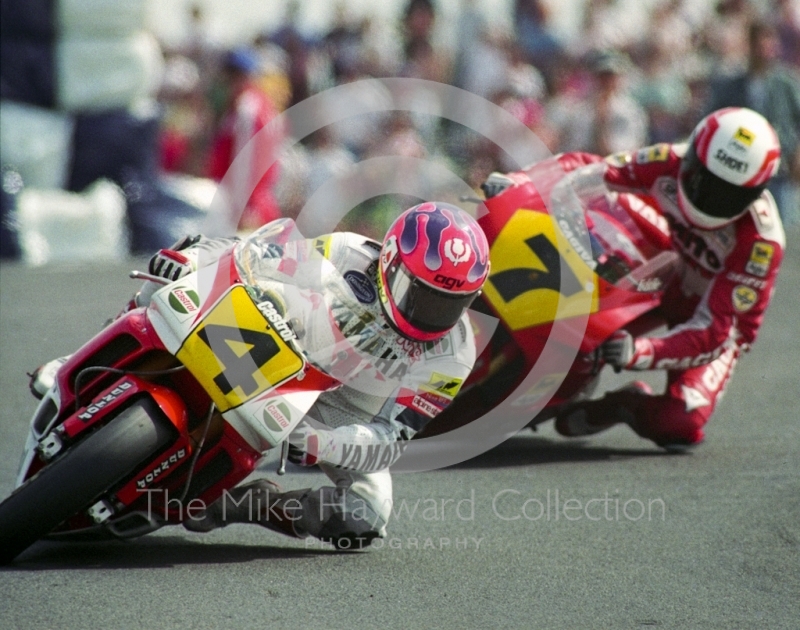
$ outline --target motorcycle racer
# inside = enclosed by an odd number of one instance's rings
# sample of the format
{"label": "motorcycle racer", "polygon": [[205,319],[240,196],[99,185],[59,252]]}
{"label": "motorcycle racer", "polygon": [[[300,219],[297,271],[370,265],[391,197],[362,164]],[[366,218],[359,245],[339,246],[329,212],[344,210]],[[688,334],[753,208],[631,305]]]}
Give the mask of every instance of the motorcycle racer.
{"label": "motorcycle racer", "polygon": [[[322,394],[290,436],[289,461],[305,466],[317,464],[335,485],[283,492],[272,482],[263,478],[223,492],[221,499],[184,519],[186,529],[204,532],[233,523],[256,523],[292,537],[314,536],[343,549],[359,549],[384,536],[392,505],[391,465],[402,453],[405,444],[449,404],[472,369],[476,357],[475,342],[466,310],[479,293],[489,271],[488,244],[478,224],[463,210],[445,203],[426,202],[408,210],[395,220],[381,243],[353,233],[335,233],[308,239],[301,238],[260,250],[255,272],[263,272],[256,285],[264,294],[254,298],[269,321],[288,322],[308,361],[343,384]],[[236,239],[211,239],[199,236],[185,239],[171,249],[159,251],[150,261],[149,273],[173,281],[212,262],[237,243]],[[46,388],[49,377],[61,364],[58,359],[40,369],[31,382],[35,392]],[[148,281],[131,305],[146,306],[158,284]],[[295,229],[291,221],[284,219],[266,226],[261,230]],[[272,280],[271,267],[292,276],[292,284]],[[323,278],[306,272],[317,263]],[[323,288],[321,292],[302,292],[311,285]],[[314,303],[311,307],[286,308],[302,302]],[[288,313],[302,313],[300,320],[290,319]]]}
{"label": "motorcycle racer", "polygon": [[674,248],[682,256],[682,271],[666,290],[660,310],[669,327],[665,333],[634,338],[626,330],[619,331],[600,347],[601,357],[617,371],[660,369],[668,372],[667,391],[655,396],[647,385],[637,381],[598,400],[582,402],[568,408],[556,418],[555,429],[564,436],[583,436],[597,433],[621,422],[628,423],[635,432],[670,451],[680,451],[704,441],[704,425],[709,421],[729,382],[740,354],[753,344],[772,296],[785,245],[785,237],[774,199],[765,187],[780,165],[780,148],[775,131],[763,116],[745,108],[726,108],[712,113],[697,125],[687,144],[659,144],[636,151],[615,154],[607,158],[580,153],[561,155],[562,166],[569,170],[588,164],[587,169],[597,169],[606,186],[615,191],[648,195],[669,222]]}

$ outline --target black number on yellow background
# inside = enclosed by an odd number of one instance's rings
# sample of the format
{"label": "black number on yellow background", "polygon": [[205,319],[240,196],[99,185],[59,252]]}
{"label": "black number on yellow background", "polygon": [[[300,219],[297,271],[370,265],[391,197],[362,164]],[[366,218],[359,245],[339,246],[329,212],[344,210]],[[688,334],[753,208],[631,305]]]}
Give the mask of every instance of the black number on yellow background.
{"label": "black number on yellow background", "polygon": [[[521,295],[539,289],[550,289],[561,293],[567,297],[574,295],[582,290],[581,284],[558,250],[544,234],[538,234],[524,241],[527,246],[539,259],[545,268],[544,270],[527,267],[523,267],[504,270],[491,275],[489,279],[505,302],[510,302]],[[562,279],[562,268],[566,271],[565,275]]]}
{"label": "black number on yellow background", "polygon": [[[270,333],[215,324],[208,324],[197,333],[224,366],[224,371],[215,377],[214,381],[225,396],[238,386],[246,397],[258,391],[259,385],[254,374],[280,352],[280,348]],[[228,342],[252,346],[241,356],[236,353]]]}

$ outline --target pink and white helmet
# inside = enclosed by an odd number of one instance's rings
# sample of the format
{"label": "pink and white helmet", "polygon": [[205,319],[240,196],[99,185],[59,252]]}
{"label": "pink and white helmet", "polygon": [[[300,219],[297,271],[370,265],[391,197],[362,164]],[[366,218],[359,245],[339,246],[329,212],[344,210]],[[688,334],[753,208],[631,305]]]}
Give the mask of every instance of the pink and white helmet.
{"label": "pink and white helmet", "polygon": [[726,108],[715,111],[700,122],[691,135],[688,149],[679,170],[679,205],[687,220],[700,229],[716,229],[730,223],[745,213],[749,205],[761,195],[771,177],[777,172],[780,162],[780,145],[774,129],[762,115],[745,108]]}
{"label": "pink and white helmet", "polygon": [[379,286],[382,306],[388,320],[394,329],[405,337],[417,341],[429,341],[442,337],[453,327],[480,291],[489,271],[489,246],[483,231],[472,217],[456,206],[439,202],[426,202],[406,210],[391,225],[384,240],[379,260]]}

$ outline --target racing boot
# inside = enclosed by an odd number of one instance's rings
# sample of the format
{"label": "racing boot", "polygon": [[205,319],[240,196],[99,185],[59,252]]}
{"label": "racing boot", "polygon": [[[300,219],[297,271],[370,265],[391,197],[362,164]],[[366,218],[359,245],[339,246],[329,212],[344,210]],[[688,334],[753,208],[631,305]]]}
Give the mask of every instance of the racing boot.
{"label": "racing boot", "polygon": [[375,510],[371,502],[357,493],[342,487],[325,486],[306,494],[303,498],[304,509],[302,519],[296,524],[298,528],[319,539],[332,545],[339,551],[361,551],[370,546],[375,539],[384,537],[386,533],[386,522]]}
{"label": "racing boot", "polygon": [[622,423],[633,425],[636,421],[636,412],[641,401],[641,397],[652,395],[652,389],[648,384],[641,381],[634,381],[617,390],[608,393],[602,398],[597,400],[583,401],[569,407],[557,415],[554,426],[559,434],[566,437],[582,437],[592,435],[606,430],[617,424]]}
{"label": "racing boot", "polygon": [[71,355],[67,355],[50,361],[37,368],[33,373],[27,373],[30,378],[29,387],[32,394],[36,399],[41,400],[54,385],[57,373],[61,366],[69,359]]}
{"label": "racing boot", "polygon": [[187,515],[183,523],[184,527],[190,531],[203,533],[235,523],[258,524],[273,531],[297,538],[303,538],[307,535],[295,528],[295,523],[300,519],[302,510],[300,499],[308,493],[310,489],[286,492],[282,492],[277,484],[267,479],[259,479],[224,492],[222,496],[199,514]]}

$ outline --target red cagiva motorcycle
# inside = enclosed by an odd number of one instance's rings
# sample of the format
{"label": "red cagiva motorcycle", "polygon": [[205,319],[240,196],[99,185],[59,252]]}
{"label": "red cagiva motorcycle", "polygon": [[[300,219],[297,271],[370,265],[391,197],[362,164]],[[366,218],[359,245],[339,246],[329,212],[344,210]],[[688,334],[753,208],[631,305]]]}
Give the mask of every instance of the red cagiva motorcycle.
{"label": "red cagiva motorcycle", "polygon": [[208,505],[246,477],[255,467],[263,452],[282,443],[322,392],[340,385],[307,361],[290,322],[297,308],[301,319],[308,304],[283,305],[267,285],[291,282],[291,275],[271,264],[270,249],[285,247],[290,240],[302,238],[290,221],[282,220],[265,226],[222,256],[218,261],[156,291],[149,306],[127,311],[72,355],[58,372],[56,384],[42,400],[33,416],[15,491],[0,505],[0,561],[7,563],[42,536],[59,539],[133,538],[186,518],[185,508],[196,498]]}
{"label": "red cagiva motorcycle", "polygon": [[[530,427],[554,417],[563,406],[592,394],[603,366],[597,347],[622,327],[636,335],[653,330],[664,323],[652,313],[660,304],[663,292],[679,263],[679,257],[672,249],[668,224],[647,198],[611,192],[604,185],[599,165],[584,167],[567,175],[554,157],[522,171],[504,175],[493,174],[483,186],[489,213],[478,219],[490,242],[491,273],[474,308],[500,321],[472,371],[454,402],[419,437],[428,437],[450,431],[481,417],[503,401],[516,414],[530,413]],[[525,380],[542,356],[561,366],[546,370],[543,377]],[[550,348],[556,354],[542,355],[550,337]],[[481,319],[475,317],[474,325],[481,336]],[[575,332],[568,325],[576,321]]]}

